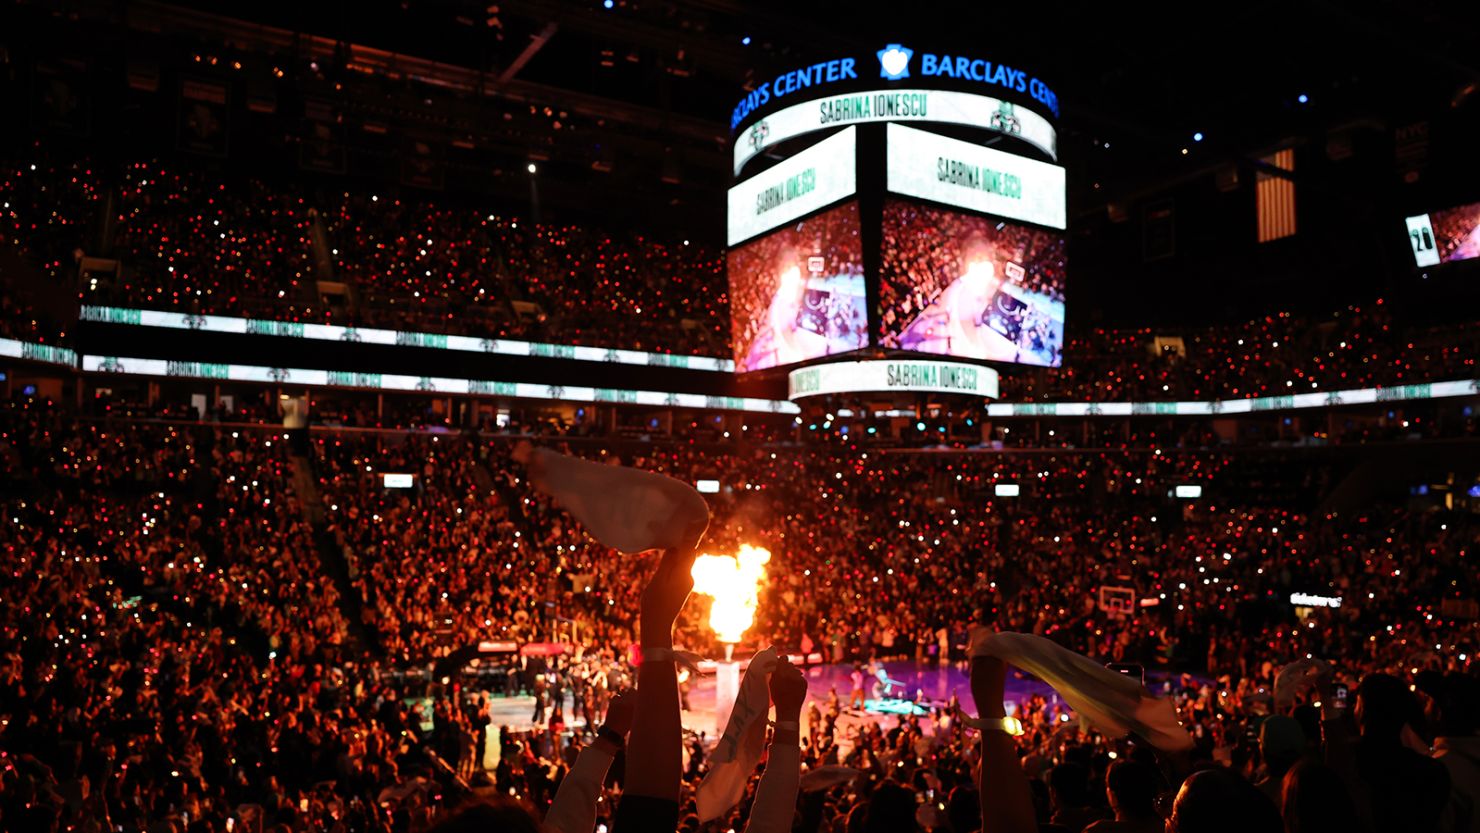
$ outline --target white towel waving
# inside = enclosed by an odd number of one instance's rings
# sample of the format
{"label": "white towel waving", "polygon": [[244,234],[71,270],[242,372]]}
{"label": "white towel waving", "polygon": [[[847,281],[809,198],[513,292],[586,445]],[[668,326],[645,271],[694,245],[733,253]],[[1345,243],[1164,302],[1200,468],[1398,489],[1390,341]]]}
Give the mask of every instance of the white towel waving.
{"label": "white towel waving", "polygon": [[1330,666],[1323,660],[1312,658],[1305,658],[1284,666],[1276,676],[1273,689],[1273,700],[1278,709],[1287,709],[1292,705],[1297,694],[1311,684],[1321,674],[1330,672]]}
{"label": "white towel waving", "polygon": [[708,505],[693,486],[658,473],[584,460],[522,444],[513,452],[516,460],[527,465],[534,486],[554,499],[583,525],[588,533],[605,545],[624,553],[696,546],[709,520]]}
{"label": "white towel waving", "polygon": [[1194,740],[1180,724],[1172,702],[1152,697],[1139,682],[1042,637],[1018,633],[994,633],[984,628],[976,628],[972,634],[971,656],[993,656],[1015,667],[1033,674],[1048,684],[1080,715],[1100,731],[1116,738],[1134,733],[1163,751],[1176,751],[1191,748]]}
{"label": "white towel waving", "polygon": [[697,810],[701,823],[716,818],[736,805],[744,793],[746,785],[760,758],[764,747],[766,719],[769,711],[769,678],[779,661],[774,648],[768,647],[752,658],[740,685],[740,690],[724,731],[711,756],[712,767],[699,786],[696,796]]}

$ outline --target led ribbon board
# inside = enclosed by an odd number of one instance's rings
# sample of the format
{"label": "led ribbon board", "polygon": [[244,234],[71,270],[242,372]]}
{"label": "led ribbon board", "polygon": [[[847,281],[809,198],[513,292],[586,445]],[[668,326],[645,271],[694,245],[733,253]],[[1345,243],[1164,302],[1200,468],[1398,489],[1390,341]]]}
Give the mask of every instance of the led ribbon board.
{"label": "led ribbon board", "polygon": [[992,398],[998,397],[999,379],[996,370],[978,365],[928,360],[874,360],[825,364],[794,370],[789,373],[789,397],[793,400],[810,396],[867,392],[923,392],[956,394]]}
{"label": "led ribbon board", "polygon": [[730,373],[734,368],[732,360],[710,357],[667,354],[577,345],[568,345],[371,328],[361,328],[282,321],[98,306],[82,306],[80,320],[130,326],[140,326],[222,333],[270,336],[458,351],[646,366],[669,367]]}
{"label": "led ribbon board", "polygon": [[17,359],[63,365],[73,368],[77,365],[76,353],[69,349],[48,345],[9,339],[0,339],[0,357]]}
{"label": "led ribbon board", "polygon": [[856,129],[848,128],[730,189],[728,195],[727,244],[731,246],[808,214],[856,192]]}
{"label": "led ribbon board", "polygon": [[988,417],[1077,417],[1150,415],[1167,416],[1219,416],[1311,408],[1436,399],[1480,395],[1480,379],[1470,379],[1394,386],[1228,400],[1200,401],[1120,402],[993,403],[987,405]]}
{"label": "led ribbon board", "polygon": [[795,414],[801,410],[792,402],[671,392],[616,389],[435,377],[260,366],[88,355],[83,357],[82,371],[92,373],[223,380],[307,387],[347,388],[441,394],[495,396],[565,402],[631,404],[700,409]]}
{"label": "led ribbon board", "polygon": [[768,115],[751,126],[736,139],[733,151],[734,174],[738,176],[748,162],[769,147],[812,132],[844,125],[877,122],[927,122],[989,129],[1026,141],[1057,160],[1057,133],[1048,119],[1033,111],[995,97],[954,91],[915,89],[882,89],[826,97],[789,106]]}
{"label": "led ribbon board", "polygon": [[1065,168],[901,125],[887,125],[887,187],[889,191],[1006,218],[1064,230],[1067,218]]}

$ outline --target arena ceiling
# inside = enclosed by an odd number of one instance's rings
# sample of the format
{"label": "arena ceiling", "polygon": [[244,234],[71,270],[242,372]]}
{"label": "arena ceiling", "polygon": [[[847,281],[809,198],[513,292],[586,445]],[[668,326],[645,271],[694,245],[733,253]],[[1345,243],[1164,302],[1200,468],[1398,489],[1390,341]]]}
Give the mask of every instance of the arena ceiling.
{"label": "arena ceiling", "polygon": [[[521,209],[537,200],[551,213],[722,242],[730,111],[754,81],[857,45],[906,41],[991,56],[1029,69],[1054,86],[1062,104],[1060,159],[1069,169],[1071,234],[1122,238],[1077,260],[1094,285],[1097,264],[1140,262],[1138,233],[1105,220],[1189,183],[1212,185],[1222,172],[1260,167],[1259,157],[1296,141],[1323,146],[1344,132],[1365,131],[1371,169],[1353,190],[1394,175],[1394,136],[1408,125],[1459,121],[1466,128],[1437,130],[1424,147],[1435,188],[1474,182],[1479,168],[1480,4],[1258,0],[1209,10],[1185,5],[1092,3],[986,4],[958,0],[916,5],[762,0],[570,0],[467,0],[171,3],[158,0],[60,0],[11,6],[22,26],[0,27],[0,46],[47,60],[58,54],[110,67],[115,88],[122,73],[201,70],[201,55],[245,62],[237,85],[274,98],[277,135],[293,142],[310,100],[331,101],[343,143],[394,168],[410,142],[434,147],[450,195],[460,190]],[[1387,228],[1414,193],[1376,197],[1371,228]],[[1347,247],[1320,241],[1292,269],[1327,266]],[[1179,197],[1179,214],[1199,234],[1218,218]],[[1476,199],[1473,194],[1423,195],[1424,208]],[[155,111],[172,121],[173,94],[166,83]],[[250,161],[251,141],[234,144],[231,163]],[[1255,264],[1272,280],[1301,284],[1267,264]],[[1382,259],[1366,251],[1349,255],[1354,264]],[[1178,265],[1183,272],[1206,272],[1201,262]],[[1350,237],[1371,234],[1346,220]]]}
{"label": "arena ceiling", "polygon": [[1182,4],[1125,5],[1100,3],[990,4],[951,1],[916,5],[722,0],[614,0],[609,10],[602,0],[421,0],[413,2],[293,3],[223,2],[216,6],[222,14],[483,71],[505,84],[523,83],[574,108],[589,98],[630,110],[629,118],[667,136],[666,177],[723,186],[726,167],[716,159],[730,109],[753,79],[863,43],[905,40],[1004,56],[1054,83],[1064,104],[1063,145],[1077,209],[1085,213],[1203,167],[1254,155],[1292,131],[1349,121],[1413,119],[1466,102],[1480,84],[1480,6],[1459,3],[1339,2],[1304,0],[1222,4],[1214,14]]}

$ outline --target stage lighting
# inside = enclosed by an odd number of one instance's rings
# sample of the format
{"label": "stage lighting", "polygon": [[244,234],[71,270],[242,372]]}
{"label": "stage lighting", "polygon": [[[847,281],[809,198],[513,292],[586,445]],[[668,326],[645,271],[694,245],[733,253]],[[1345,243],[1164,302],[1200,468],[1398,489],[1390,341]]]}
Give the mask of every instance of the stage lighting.
{"label": "stage lighting", "polygon": [[1179,499],[1196,499],[1202,496],[1202,485],[1176,485],[1174,492],[1175,497]]}
{"label": "stage lighting", "polygon": [[527,169],[528,173],[533,174],[537,172],[537,166],[532,162],[527,165]]}
{"label": "stage lighting", "polygon": [[999,497],[1016,497],[1020,496],[1020,486],[1017,484],[996,484],[994,488],[995,495]]}

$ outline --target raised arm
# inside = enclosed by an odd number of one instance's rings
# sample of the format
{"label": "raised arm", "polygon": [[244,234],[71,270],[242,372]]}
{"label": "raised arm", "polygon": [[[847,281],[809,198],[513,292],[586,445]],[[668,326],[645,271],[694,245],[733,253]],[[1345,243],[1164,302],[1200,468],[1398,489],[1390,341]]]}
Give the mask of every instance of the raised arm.
{"label": "raised arm", "polygon": [[749,833],[789,833],[794,819],[800,780],[800,715],[807,691],[807,683],[801,671],[784,660],[776,667],[769,682],[770,696],[776,712],[775,728],[765,769],[758,786],[745,831]]}
{"label": "raised arm", "polygon": [[642,659],[638,677],[637,702],[628,749],[626,790],[617,818],[617,833],[671,833],[676,823],[682,771],[682,742],[678,687],[673,652],[672,632],[674,623],[693,586],[691,570],[697,552],[692,548],[667,550],[642,595],[640,621],[640,643]]}
{"label": "raised arm", "polygon": [[1354,746],[1348,733],[1344,715],[1335,698],[1335,682],[1332,668],[1327,666],[1315,675],[1311,683],[1318,697],[1325,762],[1339,777],[1350,797],[1360,819],[1370,828],[1374,826],[1374,818],[1366,787],[1357,770]]}
{"label": "raised arm", "polygon": [[562,781],[544,821],[545,827],[552,833],[591,833],[595,827],[596,809],[603,782],[613,760],[622,747],[632,723],[637,697],[633,692],[623,692],[616,695],[609,704],[605,721],[593,743],[581,751],[571,771]]}
{"label": "raised arm", "polygon": [[978,783],[983,822],[982,833],[1036,833],[1037,824],[1028,783],[1018,759],[1016,741],[1002,726],[1002,718],[1006,717],[1003,698],[1007,665],[995,657],[973,657],[971,672],[971,688],[982,727],[980,731],[981,761]]}

